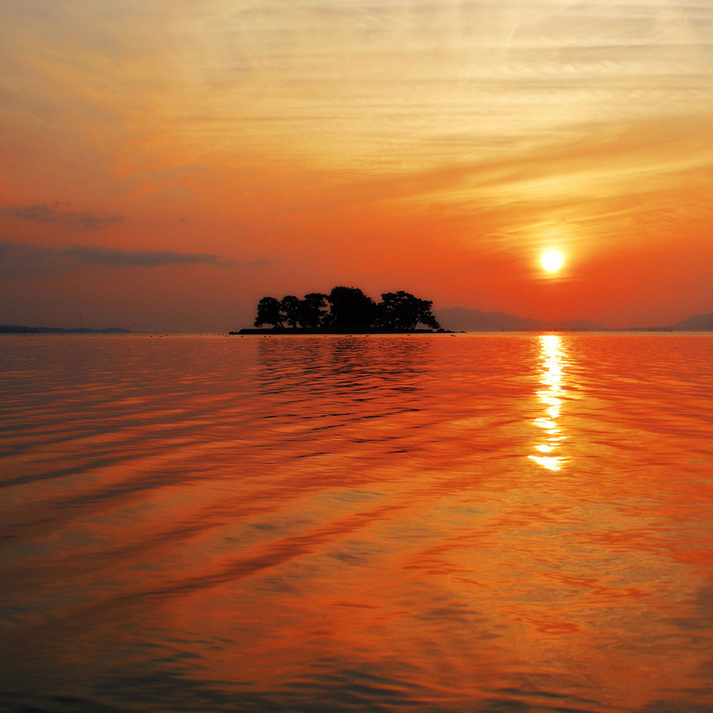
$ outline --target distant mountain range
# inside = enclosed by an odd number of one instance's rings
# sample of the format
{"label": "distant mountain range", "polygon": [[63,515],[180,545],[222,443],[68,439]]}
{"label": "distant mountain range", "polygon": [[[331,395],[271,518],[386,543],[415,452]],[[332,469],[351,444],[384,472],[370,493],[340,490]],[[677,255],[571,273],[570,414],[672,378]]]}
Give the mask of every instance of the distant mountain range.
{"label": "distant mountain range", "polygon": [[706,331],[713,330],[713,313],[709,313],[707,314],[699,314],[678,322],[671,326],[671,330],[694,331]]}
{"label": "distant mountain range", "polygon": [[[449,307],[433,311],[443,328],[454,331],[492,332],[507,331],[696,331],[713,331],[713,313],[695,315],[665,327],[633,327],[615,330],[585,319],[562,321],[547,321],[521,317],[496,311],[487,312],[459,307]],[[130,334],[130,330],[113,327],[104,329],[80,328],[29,327],[18,325],[0,325],[0,334],[76,334],[80,333],[95,334]]]}
{"label": "distant mountain range", "polygon": [[[459,307],[450,307],[433,311],[444,328],[455,331],[541,331],[545,330],[568,331],[614,331],[602,325],[585,319],[565,321],[547,321],[524,318],[501,312],[487,312]],[[681,331],[706,331],[713,330],[713,313],[693,316],[669,326],[657,328],[631,327],[630,330]]]}

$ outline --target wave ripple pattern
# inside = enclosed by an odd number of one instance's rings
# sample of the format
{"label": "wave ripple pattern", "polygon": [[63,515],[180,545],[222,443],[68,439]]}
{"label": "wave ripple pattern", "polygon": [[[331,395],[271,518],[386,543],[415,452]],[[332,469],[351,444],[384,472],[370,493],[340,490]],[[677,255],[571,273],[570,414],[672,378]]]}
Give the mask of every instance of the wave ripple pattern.
{"label": "wave ripple pattern", "polygon": [[0,341],[0,710],[56,713],[263,712],[493,713],[497,712],[660,713],[713,710],[713,337],[693,334],[458,335],[267,337],[5,337]]}

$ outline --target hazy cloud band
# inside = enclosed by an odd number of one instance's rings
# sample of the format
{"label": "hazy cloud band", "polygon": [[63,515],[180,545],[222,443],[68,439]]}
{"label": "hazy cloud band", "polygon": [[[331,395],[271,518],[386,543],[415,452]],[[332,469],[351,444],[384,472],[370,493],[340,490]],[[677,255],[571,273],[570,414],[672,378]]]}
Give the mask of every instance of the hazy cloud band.
{"label": "hazy cloud band", "polygon": [[5,212],[9,215],[16,218],[54,224],[60,224],[84,230],[93,230],[122,221],[124,216],[113,216],[103,215],[91,212],[78,212],[62,210],[59,203],[51,204],[37,204],[24,207],[11,208]]}
{"label": "hazy cloud band", "polygon": [[[43,275],[68,271],[83,266],[136,267],[154,267],[176,265],[192,265],[203,264],[228,266],[237,264],[232,261],[222,259],[215,254],[197,253],[182,253],[171,251],[131,250],[77,245],[64,248],[51,248],[29,244],[0,241],[0,274],[9,275]],[[260,263],[250,263],[255,266]]]}

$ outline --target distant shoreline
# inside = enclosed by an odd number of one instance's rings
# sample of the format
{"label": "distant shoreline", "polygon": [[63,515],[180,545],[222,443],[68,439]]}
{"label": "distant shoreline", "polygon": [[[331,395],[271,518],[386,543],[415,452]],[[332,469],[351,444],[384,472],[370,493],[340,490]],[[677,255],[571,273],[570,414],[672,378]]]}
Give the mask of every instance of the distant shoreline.
{"label": "distant shoreline", "polygon": [[0,334],[132,334],[130,330],[115,327],[105,328],[66,328],[44,327],[30,327],[19,325],[0,325]]}
{"label": "distant shoreline", "polygon": [[517,334],[540,333],[577,333],[598,334],[631,333],[643,334],[650,333],[678,333],[686,331],[709,331],[707,330],[675,330],[669,327],[660,327],[602,328],[596,329],[555,327],[551,328],[541,327],[520,328],[443,330],[434,331],[426,329],[408,330],[327,330],[291,329],[287,328],[279,329],[263,329],[251,328],[228,332],[228,335],[239,336],[251,335],[257,336],[344,335],[379,335],[448,334],[452,335],[461,334]]}

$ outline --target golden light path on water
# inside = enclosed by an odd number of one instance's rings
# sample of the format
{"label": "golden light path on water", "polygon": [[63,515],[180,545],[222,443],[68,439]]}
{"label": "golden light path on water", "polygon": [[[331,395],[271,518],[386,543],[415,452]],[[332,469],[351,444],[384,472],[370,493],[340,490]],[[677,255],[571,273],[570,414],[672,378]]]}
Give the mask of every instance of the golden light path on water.
{"label": "golden light path on water", "polygon": [[528,457],[550,471],[559,471],[566,460],[561,454],[561,450],[566,437],[558,420],[560,416],[563,401],[562,397],[564,389],[564,370],[567,362],[566,355],[566,349],[562,337],[555,335],[542,335],[539,337],[541,358],[541,372],[540,381],[544,388],[537,392],[538,398],[545,406],[545,414],[534,421],[535,425],[543,431],[544,441],[535,446],[536,450],[540,455],[531,455]]}

